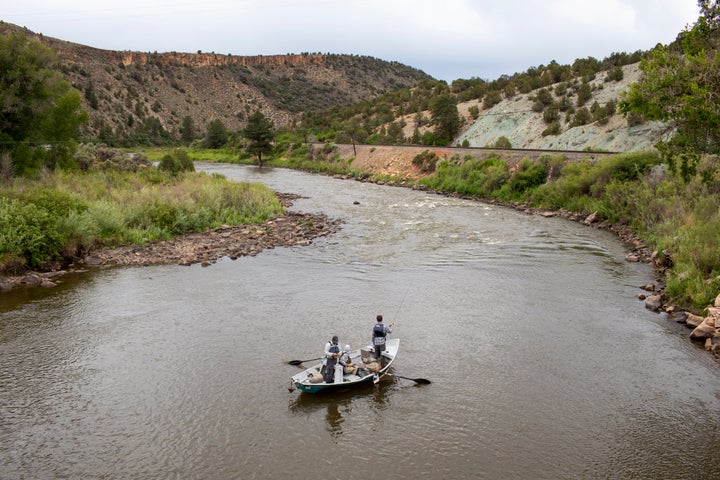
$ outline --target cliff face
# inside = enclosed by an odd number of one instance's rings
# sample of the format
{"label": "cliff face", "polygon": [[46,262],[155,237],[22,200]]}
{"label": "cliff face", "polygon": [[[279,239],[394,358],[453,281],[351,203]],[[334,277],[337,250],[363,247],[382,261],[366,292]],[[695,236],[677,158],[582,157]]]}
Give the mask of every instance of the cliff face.
{"label": "cliff face", "polygon": [[191,68],[235,66],[285,68],[323,66],[327,61],[328,56],[320,54],[299,54],[246,56],[226,55],[214,53],[189,53],[179,52],[149,53],[133,51],[117,51],[103,50],[81,45],[35,36],[37,40],[42,40],[57,52],[61,58],[67,61],[81,61],[102,60],[114,64],[122,63],[126,67],[146,67],[149,63],[169,67],[187,67]]}
{"label": "cliff face", "polygon": [[431,78],[423,72],[401,64],[368,57],[347,55],[297,54],[261,56],[238,56],[213,53],[153,53],[103,50],[48,37],[11,24],[0,23],[0,34],[20,33],[43,43],[57,52],[65,78],[83,93],[85,107],[90,115],[91,121],[84,133],[88,140],[156,134],[159,126],[171,135],[177,137],[184,122],[189,118],[198,136],[202,136],[209,122],[218,118],[231,131],[243,128],[248,116],[259,109],[278,126],[288,125],[301,118],[303,112],[359,102]]}

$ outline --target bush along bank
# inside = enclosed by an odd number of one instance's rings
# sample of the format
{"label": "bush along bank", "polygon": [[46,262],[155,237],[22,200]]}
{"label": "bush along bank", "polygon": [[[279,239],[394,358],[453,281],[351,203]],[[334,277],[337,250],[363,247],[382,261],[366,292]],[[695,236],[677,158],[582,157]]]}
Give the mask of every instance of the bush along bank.
{"label": "bush along bank", "polygon": [[223,256],[254,255],[263,249],[278,246],[310,243],[316,237],[331,234],[339,228],[338,223],[323,216],[287,213],[284,208],[291,203],[292,195],[275,193],[263,184],[230,181],[221,176],[192,172],[193,168],[169,158],[171,168],[157,168],[132,156],[105,152],[101,155],[90,151],[85,172],[56,171],[34,180],[19,178],[7,179],[0,189],[0,292],[19,286],[37,286],[52,287],[67,268],[85,264],[101,264],[210,263]]}

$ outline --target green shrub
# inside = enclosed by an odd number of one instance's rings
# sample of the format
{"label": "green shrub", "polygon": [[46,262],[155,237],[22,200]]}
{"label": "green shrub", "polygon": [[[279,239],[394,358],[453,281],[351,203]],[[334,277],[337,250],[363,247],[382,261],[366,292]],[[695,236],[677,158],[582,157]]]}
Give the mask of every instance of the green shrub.
{"label": "green shrub", "polygon": [[491,108],[496,105],[502,101],[502,97],[500,91],[493,90],[486,93],[483,99],[483,109],[487,109]]}
{"label": "green shrub", "polygon": [[71,194],[61,191],[38,186],[29,189],[18,196],[24,202],[34,204],[46,211],[51,215],[56,216],[63,216],[67,215],[71,212],[81,212],[88,209],[87,203],[79,199],[76,194]]}
{"label": "green shrub", "polygon": [[543,116],[543,121],[548,125],[553,123],[558,122],[560,117],[559,112],[557,105],[551,105],[544,111]]}
{"label": "green shrub", "polygon": [[582,83],[577,92],[577,101],[576,106],[581,107],[587,103],[592,97],[592,89],[589,83],[586,82]]}
{"label": "green shrub", "polygon": [[528,160],[523,160],[520,165],[520,169],[512,175],[508,182],[507,187],[512,193],[514,198],[528,190],[536,187],[545,183],[547,179],[547,168],[542,163],[533,163]]}
{"label": "green shrub", "polygon": [[34,203],[25,203],[19,200],[0,196],[0,259],[4,257],[5,261],[21,259],[30,267],[37,267],[57,256],[63,244],[64,239],[58,228],[57,218],[44,208]]}
{"label": "green shrub", "polygon": [[543,130],[542,135],[543,137],[553,135],[559,135],[561,132],[561,127],[559,121],[554,121],[545,129]]}
{"label": "green shrub", "polygon": [[512,145],[510,141],[507,137],[503,136],[499,136],[496,140],[492,145],[489,145],[490,148],[507,149],[511,149]]}
{"label": "green shrub", "polygon": [[430,152],[428,149],[413,157],[412,164],[419,168],[420,173],[430,173],[435,171],[438,159],[437,155],[433,152]]}
{"label": "green shrub", "polygon": [[575,127],[585,125],[592,121],[592,115],[590,111],[585,107],[581,107],[575,112],[573,120],[571,122],[571,127]]}
{"label": "green shrub", "polygon": [[593,188],[597,196],[601,196],[606,185],[612,181],[617,181],[621,182],[639,180],[645,177],[652,167],[661,163],[661,158],[656,154],[652,152],[633,152],[606,157],[591,167],[587,173],[593,178]]}
{"label": "green shrub", "polygon": [[639,125],[644,124],[646,121],[645,117],[641,114],[640,114],[633,112],[628,112],[626,116],[628,126],[631,127]]}
{"label": "green shrub", "polygon": [[606,82],[616,81],[620,81],[624,78],[624,74],[623,70],[621,66],[616,66],[609,70],[606,76],[605,81]]}
{"label": "green shrub", "polygon": [[438,162],[437,168],[434,175],[420,180],[420,183],[434,189],[444,191],[476,196],[489,197],[505,183],[510,176],[509,170],[505,161],[495,157],[488,157],[485,161],[470,157],[460,164],[451,162],[446,160]]}
{"label": "green shrub", "polygon": [[186,150],[182,149],[176,149],[169,153],[165,154],[160,161],[158,167],[160,170],[168,172],[174,175],[176,175],[182,172],[191,171],[195,171],[193,162],[190,158]]}

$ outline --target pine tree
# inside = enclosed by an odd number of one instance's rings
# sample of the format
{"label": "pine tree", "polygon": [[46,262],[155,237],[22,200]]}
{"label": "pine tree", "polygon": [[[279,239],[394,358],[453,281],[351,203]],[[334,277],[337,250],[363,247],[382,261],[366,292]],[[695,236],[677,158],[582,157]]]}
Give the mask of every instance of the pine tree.
{"label": "pine tree", "polygon": [[256,156],[259,165],[262,166],[263,163],[262,154],[272,152],[272,143],[274,139],[274,124],[259,110],[258,110],[248,118],[248,122],[246,127],[242,132],[243,136],[251,141],[245,149]]}

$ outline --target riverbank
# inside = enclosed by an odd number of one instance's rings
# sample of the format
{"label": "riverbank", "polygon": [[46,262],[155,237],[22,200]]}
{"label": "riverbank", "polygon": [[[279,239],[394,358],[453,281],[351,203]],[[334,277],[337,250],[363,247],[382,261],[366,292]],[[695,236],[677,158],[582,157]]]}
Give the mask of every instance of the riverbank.
{"label": "riverbank", "polygon": [[[127,266],[144,266],[166,264],[192,265],[197,264],[207,266],[224,257],[235,259],[244,256],[253,256],[267,249],[300,245],[309,245],[317,238],[332,235],[341,229],[341,220],[331,219],[324,215],[285,211],[283,215],[260,224],[232,226],[224,226],[208,231],[185,235],[169,240],[150,243],[146,245],[127,245],[115,248],[97,248],[65,265],[57,264],[48,265],[47,271],[29,271],[16,275],[0,277],[0,291],[7,291],[21,287],[36,287],[51,288],[59,283],[63,275],[90,267]],[[298,196],[293,194],[275,193],[287,209]]]}
{"label": "riverbank", "polygon": [[461,198],[515,209],[530,215],[537,215],[545,217],[557,217],[583,224],[588,227],[613,232],[628,249],[624,259],[628,262],[640,262],[652,265],[656,277],[654,282],[637,286],[640,291],[635,297],[643,303],[645,308],[659,314],[665,314],[668,320],[684,325],[691,330],[688,338],[712,354],[716,359],[720,360],[720,293],[704,311],[706,315],[698,315],[680,305],[669,302],[665,290],[665,278],[672,268],[672,261],[669,252],[660,252],[651,250],[643,239],[638,236],[625,224],[615,224],[601,220],[596,212],[586,215],[562,209],[557,211],[534,208],[522,203],[503,202],[495,199],[487,199],[447,192],[434,191],[414,183],[381,181],[371,178],[357,178],[345,175],[336,175],[335,178],[403,187],[432,192],[439,195]]}
{"label": "riverbank", "polygon": [[[65,265],[50,265],[45,272],[26,272],[21,275],[0,277],[0,292],[20,287],[38,287],[51,288],[61,281],[62,276],[70,272],[94,267],[131,265],[140,266],[164,264],[192,265],[197,264],[207,266],[224,257],[234,259],[248,255],[255,255],[266,249],[278,247],[310,244],[314,239],[336,233],[341,227],[341,223],[322,214],[286,213],[262,224],[220,227],[209,231],[180,236],[170,240],[151,243],[143,246],[131,245],[115,248],[103,248],[95,249]],[[416,183],[404,181],[390,182],[375,179],[370,176],[333,175],[338,178],[431,191],[437,194],[494,204],[522,211],[527,214],[562,218],[584,224],[588,227],[612,231],[628,248],[625,261],[651,263],[657,276],[653,283],[637,286],[641,291],[636,296],[648,310],[666,314],[668,319],[691,328],[690,338],[720,359],[720,295],[704,310],[705,316],[698,315],[678,305],[668,303],[665,291],[665,277],[672,267],[671,257],[665,252],[651,251],[644,240],[638,237],[625,225],[600,221],[597,213],[585,215],[565,210],[546,210],[534,208],[522,203],[510,203],[458,194],[431,190]],[[276,193],[282,204],[288,208],[297,195]],[[407,170],[414,170],[414,165],[404,165]]]}

